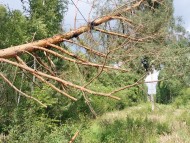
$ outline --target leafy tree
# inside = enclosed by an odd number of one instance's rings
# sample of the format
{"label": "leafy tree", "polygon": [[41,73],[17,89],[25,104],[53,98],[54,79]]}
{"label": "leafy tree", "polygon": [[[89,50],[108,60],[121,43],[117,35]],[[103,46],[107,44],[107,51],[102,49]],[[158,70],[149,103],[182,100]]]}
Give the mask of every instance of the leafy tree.
{"label": "leafy tree", "polygon": [[23,6],[26,3],[30,4],[29,5],[29,9],[28,9],[24,6],[24,7],[28,13],[29,16],[28,17],[32,24],[33,25],[29,27],[29,32],[31,33],[35,33],[35,39],[40,39],[54,35],[62,32],[62,24],[63,16],[66,11],[67,1],[65,0],[29,0],[26,2],[23,2]]}
{"label": "leafy tree", "polygon": [[[0,28],[1,26],[0,33],[0,48],[3,48],[23,43],[32,42],[33,40],[37,40],[62,32],[62,21],[65,10],[66,12],[67,2],[65,1],[59,0],[43,1],[46,2],[42,4],[42,1],[29,0],[29,7],[23,7],[30,13],[25,13],[25,16],[20,10],[15,10],[11,11],[7,8],[1,5],[0,6]],[[29,118],[21,115],[26,113],[24,112],[31,106],[35,106],[35,104],[32,104],[23,98],[20,98],[20,93],[15,92],[12,88],[7,87],[8,84],[1,81],[0,86],[2,87],[0,96],[3,102],[2,101],[0,105],[1,111],[0,115],[2,124],[0,126],[0,133],[5,133],[9,131],[12,127],[21,123],[22,118]],[[15,84],[17,88],[27,92],[28,93],[30,92],[31,82],[32,76],[28,76],[27,73],[20,73],[19,68],[5,65],[6,64],[1,63],[1,73],[3,73],[11,80],[13,84]],[[34,61],[26,54],[22,56],[28,63],[28,65],[33,66],[30,60]],[[41,113],[46,112],[41,109],[35,108],[33,110]],[[42,90],[37,96],[43,95]],[[47,101],[50,103],[48,104],[53,104],[54,102]],[[46,99],[47,98],[52,96],[47,95]],[[27,3],[23,2],[23,6]],[[37,94],[37,88],[35,92]]]}

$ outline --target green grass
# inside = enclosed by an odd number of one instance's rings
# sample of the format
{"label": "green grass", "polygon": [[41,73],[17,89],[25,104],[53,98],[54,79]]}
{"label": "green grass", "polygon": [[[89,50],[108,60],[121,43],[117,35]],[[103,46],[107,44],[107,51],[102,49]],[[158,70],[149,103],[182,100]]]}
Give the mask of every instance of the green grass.
{"label": "green grass", "polygon": [[49,122],[40,122],[40,128],[38,128],[34,125],[27,125],[31,127],[24,132],[18,131],[18,129],[13,130],[9,135],[9,142],[13,143],[18,142],[25,142],[56,143],[68,143],[76,132],[79,130],[79,134],[76,138],[74,142],[77,143],[173,143],[177,142],[182,143],[190,143],[190,112],[188,108],[184,107],[177,107],[174,105],[162,105],[156,104],[156,108],[155,111],[151,111],[151,105],[148,103],[144,104],[139,104],[141,105],[125,108],[124,110],[109,112],[104,114],[96,119],[90,119],[84,116],[80,116],[79,120],[75,121],[71,120],[58,127],[53,126],[50,131],[44,128],[49,128]]}
{"label": "green grass", "polygon": [[141,105],[134,107],[127,108],[121,111],[110,112],[103,115],[97,119],[92,121],[88,126],[88,127],[81,131],[80,136],[80,140],[77,142],[90,143],[131,143],[171,143],[175,142],[186,143],[190,142],[190,112],[186,108],[181,109],[177,109],[171,105],[156,105],[156,109],[153,113],[149,104],[141,104]]}

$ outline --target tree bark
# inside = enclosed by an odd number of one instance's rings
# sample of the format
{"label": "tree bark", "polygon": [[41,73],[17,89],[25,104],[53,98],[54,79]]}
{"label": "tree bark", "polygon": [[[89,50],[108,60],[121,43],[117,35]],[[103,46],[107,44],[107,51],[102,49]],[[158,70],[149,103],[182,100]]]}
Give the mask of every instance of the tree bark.
{"label": "tree bark", "polygon": [[129,11],[134,8],[138,7],[144,0],[139,0],[141,1],[138,1],[133,5],[129,7],[127,7],[127,6],[114,12],[109,15],[101,17],[96,19],[91,22],[88,23],[87,26],[83,26],[75,30],[68,32],[64,34],[55,35],[55,36],[37,41],[30,43],[25,44],[17,46],[15,46],[0,50],[0,58],[11,58],[16,56],[17,55],[24,53],[25,51],[30,52],[31,52],[37,49],[33,48],[36,46],[41,47],[47,47],[49,43],[50,44],[57,44],[64,41],[64,39],[71,39],[75,37],[77,37],[83,33],[84,33],[90,30],[95,26],[101,25],[101,24],[109,21],[113,19],[114,19],[115,16],[121,16],[122,13],[125,12]]}

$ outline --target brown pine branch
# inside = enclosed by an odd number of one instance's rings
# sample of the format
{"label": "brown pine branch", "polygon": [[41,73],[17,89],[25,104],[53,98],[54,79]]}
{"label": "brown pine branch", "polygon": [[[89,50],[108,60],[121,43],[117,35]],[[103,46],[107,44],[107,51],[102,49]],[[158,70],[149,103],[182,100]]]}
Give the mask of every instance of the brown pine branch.
{"label": "brown pine branch", "polygon": [[[41,47],[34,46],[35,49],[41,50],[51,54],[55,56],[64,59],[62,60],[67,60],[67,61],[79,64],[89,66],[96,67],[99,68],[97,67],[102,67],[104,66],[99,64],[88,62],[87,60],[86,62],[78,61],[77,60],[66,57],[54,51]],[[119,68],[117,68],[109,66],[105,66],[103,67],[109,69],[118,70],[124,72],[128,72],[130,71],[125,69]]]}
{"label": "brown pine branch", "polygon": [[90,110],[94,117],[95,118],[97,118],[97,114],[93,108],[90,101],[89,100],[88,96],[85,94],[86,93],[82,91],[82,94],[85,100],[85,102],[88,106]]}
{"label": "brown pine branch", "polygon": [[[36,60],[39,65],[40,65],[45,69],[52,75],[55,76],[55,72],[52,71],[48,66],[49,65],[47,65],[41,61],[41,58],[37,56],[37,54],[33,52],[34,53],[27,52],[29,51],[23,51],[28,54],[34,58],[34,60]],[[18,60],[17,58],[20,57],[16,55],[15,58]],[[24,62],[24,61],[23,60],[23,62]]]}
{"label": "brown pine branch", "polygon": [[127,23],[128,23],[129,26],[133,27],[134,25],[134,23],[130,20],[124,17],[118,16],[112,16],[113,19],[118,19],[123,21]]}
{"label": "brown pine branch", "polygon": [[[35,50],[35,46],[42,47],[47,47],[49,43],[53,44],[57,44],[64,41],[64,39],[71,39],[75,37],[77,37],[83,33],[87,32],[89,31],[91,27],[90,28],[89,23],[87,26],[83,26],[75,30],[68,32],[64,34],[55,35],[55,36],[48,38],[33,42],[21,45],[10,47],[5,49],[1,49],[0,52],[0,58],[11,58],[15,56],[16,55],[22,54],[25,51],[31,52]],[[121,13],[129,11],[139,6],[144,0],[140,0],[140,1],[135,3],[135,4],[131,6],[121,10],[121,11],[116,12],[111,15],[104,16],[94,20],[95,21],[89,22],[94,24],[93,25],[93,26],[97,26],[109,21],[113,19],[112,15],[113,16],[120,16],[121,14]]]}
{"label": "brown pine branch", "polygon": [[[77,101],[77,99],[73,97],[59,89],[55,86],[49,82],[45,80],[45,79],[38,75],[32,72],[31,74],[32,74],[40,80],[51,87],[51,88],[65,96],[75,101]],[[19,63],[27,67],[28,67],[26,64],[20,57],[16,56],[17,61],[19,61]]]}
{"label": "brown pine branch", "polygon": [[51,70],[52,68],[54,70],[56,66],[55,65],[51,59],[49,53],[46,53],[44,50],[44,54],[47,59],[49,64],[51,66]]}
{"label": "brown pine branch", "polygon": [[73,143],[76,138],[79,134],[79,129],[74,135],[72,138],[69,142],[69,143]]}
{"label": "brown pine branch", "polygon": [[139,84],[139,80],[140,82],[143,78],[144,80],[144,77],[148,74],[143,75],[137,82],[136,82],[130,85],[125,86],[115,90],[110,93],[111,95],[120,91],[124,90],[128,88],[133,87]]}
{"label": "brown pine branch", "polygon": [[101,57],[105,57],[106,55],[91,48],[85,45],[80,44],[75,42],[71,40],[66,40],[66,39],[63,41],[68,42],[74,44],[87,50],[87,51],[92,52],[92,53]]}
{"label": "brown pine branch", "polygon": [[61,47],[54,44],[47,44],[50,46],[54,48],[55,48],[63,53],[68,55],[74,58],[80,60],[78,61],[87,62],[85,60],[70,52]]}
{"label": "brown pine branch", "polygon": [[65,96],[75,101],[77,101],[77,99],[70,95],[65,92],[64,92],[49,82],[40,76],[34,73],[31,73],[35,76],[40,80],[51,87],[51,88]]}
{"label": "brown pine branch", "polygon": [[[43,82],[48,85],[56,91],[61,93],[66,96],[74,100],[78,100],[77,99],[73,97],[62,91],[56,87],[46,80],[46,78],[50,79],[59,83],[61,83],[61,85],[69,86],[76,89],[82,91],[84,96],[86,91],[87,94],[88,93],[96,95],[108,97],[120,100],[120,98],[107,93],[96,92],[86,88],[85,86],[81,86],[71,83],[73,82],[66,81],[58,77],[50,70],[47,69],[49,69],[48,65],[44,64],[41,59],[36,56],[32,55],[35,59],[39,59],[37,60],[48,72],[49,70],[49,74],[28,67],[22,59],[19,59],[18,55],[22,54],[23,53],[30,53],[39,50],[43,51],[60,58],[71,62],[87,66],[101,68],[101,71],[89,82],[91,82],[101,74],[104,68],[118,70],[125,72],[128,72],[128,70],[119,68],[117,68],[105,65],[106,64],[106,60],[109,56],[105,54],[88,47],[88,46],[77,43],[70,40],[69,39],[75,38],[82,34],[86,32],[88,32],[92,29],[98,30],[103,33],[105,33],[111,35],[119,36],[127,39],[131,41],[136,41],[140,42],[146,40],[146,38],[136,39],[131,37],[127,35],[119,34],[118,33],[101,31],[102,30],[95,27],[114,19],[117,19],[125,21],[129,24],[133,23],[127,19],[122,17],[122,14],[125,12],[130,11],[135,8],[139,6],[144,0],[140,0],[135,3],[131,6],[129,7],[126,5],[120,9],[118,9],[109,15],[104,16],[96,19],[88,23],[87,25],[71,31],[64,34],[55,35],[55,36],[26,44],[15,46],[0,50],[0,62],[4,62],[15,66],[20,68],[24,71],[26,71],[33,75],[37,78]],[[69,42],[76,45],[84,48],[88,51],[89,51],[95,55],[97,55],[100,57],[104,57],[105,61],[103,65],[89,62],[60,47],[60,46],[55,45],[62,42]],[[55,48],[61,52],[68,55],[72,57],[73,58],[69,58],[64,55],[62,55],[50,49],[49,48],[48,50],[49,46]],[[8,82],[15,90],[21,93],[25,96],[34,100],[32,97],[27,95],[21,91],[17,89],[14,88],[16,88],[13,84]],[[13,62],[15,61],[8,60],[8,58],[14,58],[15,56],[16,58],[19,63]],[[50,56],[46,56],[50,62],[50,66],[54,65],[49,57]],[[7,82],[6,78],[2,75],[0,76]],[[36,101],[41,102],[36,99]]]}
{"label": "brown pine branch", "polygon": [[[40,80],[51,87],[53,89],[58,92],[71,99],[75,101],[77,101],[77,99],[64,92],[49,82],[45,80],[45,79],[38,75],[32,72],[31,74],[32,74]],[[17,61],[21,64],[29,68],[23,60],[18,56],[16,56]]]}
{"label": "brown pine branch", "polygon": [[37,62],[48,71],[51,75],[55,76],[55,73],[47,66],[49,65],[46,65],[36,53],[33,53],[34,56]]}
{"label": "brown pine branch", "polygon": [[153,37],[149,36],[145,38],[134,38],[129,35],[123,34],[118,33],[104,30],[99,28],[95,28],[93,29],[102,33],[104,33],[110,35],[116,36],[120,37],[125,38],[131,41],[144,42],[144,41],[149,39]]}
{"label": "brown pine branch", "polygon": [[101,96],[109,97],[115,99],[120,100],[120,98],[115,96],[113,96],[109,94],[105,93],[97,92],[91,90],[78,85],[72,83],[68,81],[66,81],[58,77],[55,77],[42,72],[37,70],[35,70],[31,68],[17,63],[9,60],[7,59],[0,58],[0,62],[5,62],[23,69],[31,73],[34,73],[40,76],[41,76],[54,80],[63,84],[67,86],[67,85],[74,88],[79,90],[81,91],[88,92],[88,93],[96,95]]}
{"label": "brown pine branch", "polygon": [[44,107],[47,108],[47,106],[37,99],[33,97],[28,95],[20,90],[11,83],[11,81],[9,81],[1,72],[0,75],[4,81],[8,83],[14,90],[18,92],[25,97],[33,100],[37,102]]}
{"label": "brown pine branch", "polygon": [[98,74],[91,79],[88,83],[83,86],[84,87],[86,87],[91,83],[97,78],[98,78],[103,71],[104,69],[104,67],[107,61],[107,58],[109,54],[109,51],[106,56],[102,67]]}

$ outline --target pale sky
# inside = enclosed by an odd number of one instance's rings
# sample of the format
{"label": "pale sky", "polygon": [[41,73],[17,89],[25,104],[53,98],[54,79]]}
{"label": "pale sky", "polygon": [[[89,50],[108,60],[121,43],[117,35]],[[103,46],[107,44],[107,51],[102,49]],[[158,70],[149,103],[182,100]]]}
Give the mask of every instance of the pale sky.
{"label": "pale sky", "polygon": [[[174,15],[175,17],[180,16],[183,18],[184,23],[184,27],[189,31],[190,31],[190,7],[189,9],[190,4],[190,0],[174,0]],[[64,27],[71,28],[75,27],[74,26],[74,18],[76,13],[76,9],[75,9],[74,5],[69,4],[68,11],[65,17],[64,23]],[[20,0],[0,0],[0,4],[9,5],[10,9],[22,9],[21,3]],[[90,7],[88,6],[91,5],[84,2],[86,0],[79,0],[78,6],[80,10],[86,19],[87,20],[88,20],[88,16],[90,11]],[[84,23],[86,22],[83,20],[78,20],[78,23],[76,23],[80,26],[83,22]],[[78,12],[77,13],[77,19],[83,19]],[[76,1],[78,0],[74,0],[72,1]]]}
{"label": "pale sky", "polygon": [[184,22],[184,26],[190,33],[190,0],[174,0],[174,14],[175,18],[177,16],[182,16]]}

